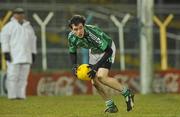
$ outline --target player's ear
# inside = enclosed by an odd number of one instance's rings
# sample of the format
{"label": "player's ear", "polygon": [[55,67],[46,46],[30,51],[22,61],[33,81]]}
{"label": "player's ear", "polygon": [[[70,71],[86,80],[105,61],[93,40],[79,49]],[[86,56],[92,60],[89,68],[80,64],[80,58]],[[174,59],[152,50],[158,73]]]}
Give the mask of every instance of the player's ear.
{"label": "player's ear", "polygon": [[73,31],[73,30],[72,26],[68,26],[69,30],[72,31]]}

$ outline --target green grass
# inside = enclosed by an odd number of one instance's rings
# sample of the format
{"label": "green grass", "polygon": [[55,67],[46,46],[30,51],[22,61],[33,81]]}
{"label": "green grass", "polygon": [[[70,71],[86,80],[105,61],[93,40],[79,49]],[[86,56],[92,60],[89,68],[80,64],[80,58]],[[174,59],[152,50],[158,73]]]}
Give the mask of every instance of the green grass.
{"label": "green grass", "polygon": [[149,95],[136,95],[135,98],[135,106],[134,110],[130,112],[126,112],[126,106],[124,102],[124,100],[122,96],[114,96],[113,98],[115,101],[119,109],[119,112],[114,114],[104,113],[103,111],[105,107],[104,101],[100,98],[100,96],[83,95],[75,96],[63,96],[41,97],[29,97],[25,100],[9,100],[5,97],[0,97],[0,117],[180,117],[180,95],[176,94],[153,94]]}

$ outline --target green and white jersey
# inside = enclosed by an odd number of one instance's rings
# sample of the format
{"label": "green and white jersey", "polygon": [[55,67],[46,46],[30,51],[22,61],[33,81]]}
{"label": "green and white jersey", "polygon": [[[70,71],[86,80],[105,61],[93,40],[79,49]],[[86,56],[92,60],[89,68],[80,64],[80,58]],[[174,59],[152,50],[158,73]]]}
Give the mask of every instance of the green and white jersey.
{"label": "green and white jersey", "polygon": [[73,53],[76,52],[76,49],[81,48],[91,49],[92,54],[93,53],[97,53],[98,54],[103,53],[105,49],[106,49],[108,45],[111,47],[112,39],[106,34],[97,27],[92,25],[85,25],[85,36],[82,38],[77,37],[73,32],[70,32],[68,36],[69,50],[69,52]]}

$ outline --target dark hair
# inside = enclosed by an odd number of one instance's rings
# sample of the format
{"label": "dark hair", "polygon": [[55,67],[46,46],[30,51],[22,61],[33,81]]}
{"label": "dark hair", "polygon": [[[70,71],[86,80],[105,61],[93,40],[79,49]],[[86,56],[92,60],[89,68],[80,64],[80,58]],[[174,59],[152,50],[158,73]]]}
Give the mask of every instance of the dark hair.
{"label": "dark hair", "polygon": [[72,28],[72,24],[77,25],[80,23],[82,23],[84,25],[86,20],[84,16],[78,15],[74,15],[69,21],[68,27],[69,26],[71,28]]}

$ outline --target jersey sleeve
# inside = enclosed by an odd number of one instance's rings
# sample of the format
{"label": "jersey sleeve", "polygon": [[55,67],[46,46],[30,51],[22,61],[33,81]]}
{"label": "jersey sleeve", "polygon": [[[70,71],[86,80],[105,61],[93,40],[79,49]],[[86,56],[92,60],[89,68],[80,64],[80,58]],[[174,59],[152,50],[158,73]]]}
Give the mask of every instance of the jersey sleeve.
{"label": "jersey sleeve", "polygon": [[68,49],[70,53],[76,53],[77,48],[75,44],[75,39],[72,35],[71,32],[68,36]]}

